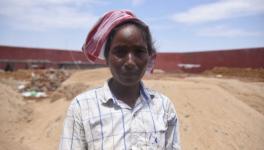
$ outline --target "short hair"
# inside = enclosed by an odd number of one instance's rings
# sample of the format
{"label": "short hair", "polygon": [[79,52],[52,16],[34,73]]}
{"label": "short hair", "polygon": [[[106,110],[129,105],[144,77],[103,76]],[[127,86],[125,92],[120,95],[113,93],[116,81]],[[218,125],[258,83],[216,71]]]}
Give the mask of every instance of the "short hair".
{"label": "short hair", "polygon": [[120,24],[111,30],[110,34],[108,36],[105,47],[104,54],[104,56],[107,60],[109,54],[110,46],[114,37],[117,32],[118,31],[122,28],[129,25],[133,25],[137,27],[141,30],[142,30],[142,34],[143,38],[146,42],[147,44],[147,48],[149,55],[157,53],[155,48],[153,40],[152,42],[152,37],[149,29],[148,26],[145,25],[132,20],[129,21],[127,21],[121,24]]}

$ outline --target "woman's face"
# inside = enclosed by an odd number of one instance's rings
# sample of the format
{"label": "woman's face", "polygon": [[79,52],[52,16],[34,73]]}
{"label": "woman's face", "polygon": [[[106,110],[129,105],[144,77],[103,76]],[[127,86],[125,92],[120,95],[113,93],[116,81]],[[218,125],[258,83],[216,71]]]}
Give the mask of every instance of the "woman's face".
{"label": "woman's face", "polygon": [[147,47],[147,44],[142,35],[142,31],[139,28],[134,25],[125,25],[125,26],[118,30],[114,36],[112,42],[110,46],[109,53],[107,59],[107,63],[110,69],[114,79],[116,81],[123,85],[129,86],[138,84],[145,72],[147,64],[149,59],[149,55]]}

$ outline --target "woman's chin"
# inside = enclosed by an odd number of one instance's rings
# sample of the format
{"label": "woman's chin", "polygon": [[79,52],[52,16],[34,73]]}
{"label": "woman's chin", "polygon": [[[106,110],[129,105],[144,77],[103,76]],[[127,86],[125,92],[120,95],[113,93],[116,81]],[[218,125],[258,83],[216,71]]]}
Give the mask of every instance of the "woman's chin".
{"label": "woman's chin", "polygon": [[128,76],[124,77],[120,77],[119,81],[124,85],[127,86],[131,86],[136,85],[140,83],[140,78],[136,76]]}

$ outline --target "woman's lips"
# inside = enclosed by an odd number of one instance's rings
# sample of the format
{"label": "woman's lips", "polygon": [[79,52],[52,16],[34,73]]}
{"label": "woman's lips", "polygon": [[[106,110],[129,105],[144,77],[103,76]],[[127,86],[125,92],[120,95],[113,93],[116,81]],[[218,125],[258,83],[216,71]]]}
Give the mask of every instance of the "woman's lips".
{"label": "woman's lips", "polygon": [[136,72],[124,72],[126,73],[121,73],[121,76],[125,78],[133,78],[138,77],[139,74]]}

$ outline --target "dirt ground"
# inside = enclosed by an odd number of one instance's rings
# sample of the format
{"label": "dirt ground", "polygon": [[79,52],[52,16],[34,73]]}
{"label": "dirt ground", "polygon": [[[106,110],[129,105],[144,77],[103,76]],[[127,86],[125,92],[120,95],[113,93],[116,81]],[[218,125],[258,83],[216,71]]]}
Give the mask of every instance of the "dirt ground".
{"label": "dirt ground", "polygon": [[[181,143],[183,150],[264,150],[264,82],[256,77],[252,80],[243,80],[232,73],[232,77],[217,73],[216,74],[210,73],[197,75],[183,74],[169,74],[158,71],[154,75],[145,77],[144,82],[147,86],[159,91],[171,98],[175,105],[180,121],[180,125]],[[16,88],[20,84],[28,82],[31,77],[32,71],[20,71],[12,73],[0,72],[0,150],[54,150],[58,148],[59,141],[64,118],[66,111],[71,100],[74,96],[81,92],[102,85],[110,76],[108,69],[94,69],[92,70],[84,70],[70,71],[71,76],[64,81],[60,85],[55,91],[49,93],[48,97],[39,99],[35,98],[23,98]],[[249,77],[244,74],[243,76]]]}

